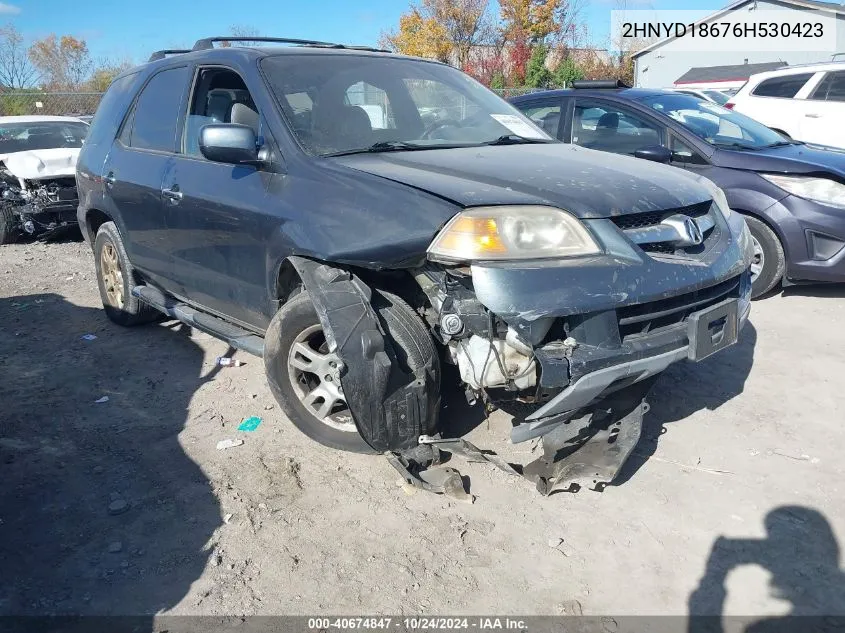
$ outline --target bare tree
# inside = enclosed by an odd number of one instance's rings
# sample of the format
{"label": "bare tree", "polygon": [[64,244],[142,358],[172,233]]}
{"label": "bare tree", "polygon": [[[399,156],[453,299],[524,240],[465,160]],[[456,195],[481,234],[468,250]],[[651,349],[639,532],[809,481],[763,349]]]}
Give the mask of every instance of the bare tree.
{"label": "bare tree", "polygon": [[[260,37],[261,35],[259,30],[255,27],[248,25],[231,25],[229,28],[229,35],[239,38]],[[250,40],[240,41],[239,43],[245,46],[254,46],[260,44],[260,41]],[[231,45],[229,41],[225,41],[220,44],[225,47]]]}
{"label": "bare tree", "polygon": [[32,87],[38,76],[37,71],[30,61],[26,48],[23,43],[23,38],[19,31],[10,23],[0,29],[0,83],[3,87],[17,89]]}

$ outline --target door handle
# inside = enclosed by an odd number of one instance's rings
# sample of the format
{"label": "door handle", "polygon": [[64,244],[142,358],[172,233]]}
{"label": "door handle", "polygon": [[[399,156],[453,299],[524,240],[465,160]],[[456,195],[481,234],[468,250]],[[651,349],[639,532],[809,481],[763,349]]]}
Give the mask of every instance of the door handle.
{"label": "door handle", "polygon": [[183,198],[183,193],[179,189],[178,185],[175,185],[171,188],[166,188],[161,191],[162,195],[167,199],[174,205],[178,204]]}
{"label": "door handle", "polygon": [[804,115],[806,116],[804,117],[811,118],[819,118],[822,116],[819,114],[809,113]]}
{"label": "door handle", "polygon": [[104,180],[106,187],[111,188],[116,182],[116,178],[114,174],[114,172],[110,171],[104,178]]}

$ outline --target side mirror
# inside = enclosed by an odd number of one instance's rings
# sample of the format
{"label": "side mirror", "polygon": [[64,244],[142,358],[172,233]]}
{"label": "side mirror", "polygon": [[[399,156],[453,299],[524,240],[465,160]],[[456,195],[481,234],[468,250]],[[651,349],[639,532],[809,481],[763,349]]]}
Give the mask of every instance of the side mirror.
{"label": "side mirror", "polygon": [[668,148],[658,145],[654,145],[641,148],[632,153],[634,157],[661,163],[669,163],[672,159],[672,153]]}
{"label": "side mirror", "polygon": [[200,131],[199,146],[202,155],[210,161],[237,164],[255,164],[259,162],[256,136],[254,130],[249,126],[231,123],[211,124],[203,126]]}

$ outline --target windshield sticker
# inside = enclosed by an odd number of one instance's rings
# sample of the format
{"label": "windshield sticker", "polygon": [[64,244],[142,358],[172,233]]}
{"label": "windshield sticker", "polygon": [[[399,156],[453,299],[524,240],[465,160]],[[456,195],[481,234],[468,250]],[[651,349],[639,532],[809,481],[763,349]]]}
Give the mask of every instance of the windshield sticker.
{"label": "windshield sticker", "polygon": [[520,118],[519,116],[506,114],[490,114],[492,118],[512,132],[512,133],[525,138],[529,138],[542,139],[546,138],[541,132]]}

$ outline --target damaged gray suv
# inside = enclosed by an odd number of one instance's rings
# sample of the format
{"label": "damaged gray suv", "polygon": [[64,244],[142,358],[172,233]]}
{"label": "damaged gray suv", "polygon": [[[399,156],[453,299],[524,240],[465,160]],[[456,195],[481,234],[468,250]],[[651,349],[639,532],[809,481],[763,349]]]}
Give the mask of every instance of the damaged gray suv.
{"label": "damaged gray suv", "polygon": [[672,168],[558,143],[503,100],[460,71],[442,64],[365,48],[263,37],[272,46],[238,46],[237,37],[200,39],[191,51],[165,51],[113,81],[100,106],[78,162],[79,224],[93,248],[100,292],[107,315],[119,325],[140,324],[164,313],[263,358],[270,387],[290,421],[316,441],[339,450],[389,452],[395,465],[411,478],[435,459],[422,448],[436,446],[495,461],[467,444],[438,437],[442,364],[454,364],[471,401],[534,403],[530,413],[514,419],[513,442],[544,436],[547,456],[522,472],[547,492],[568,480],[555,459],[564,423],[589,414],[622,463],[638,437],[645,393],[657,374],[681,359],[698,361],[735,343],[749,312],[751,245],[747,228],[713,183]]}

